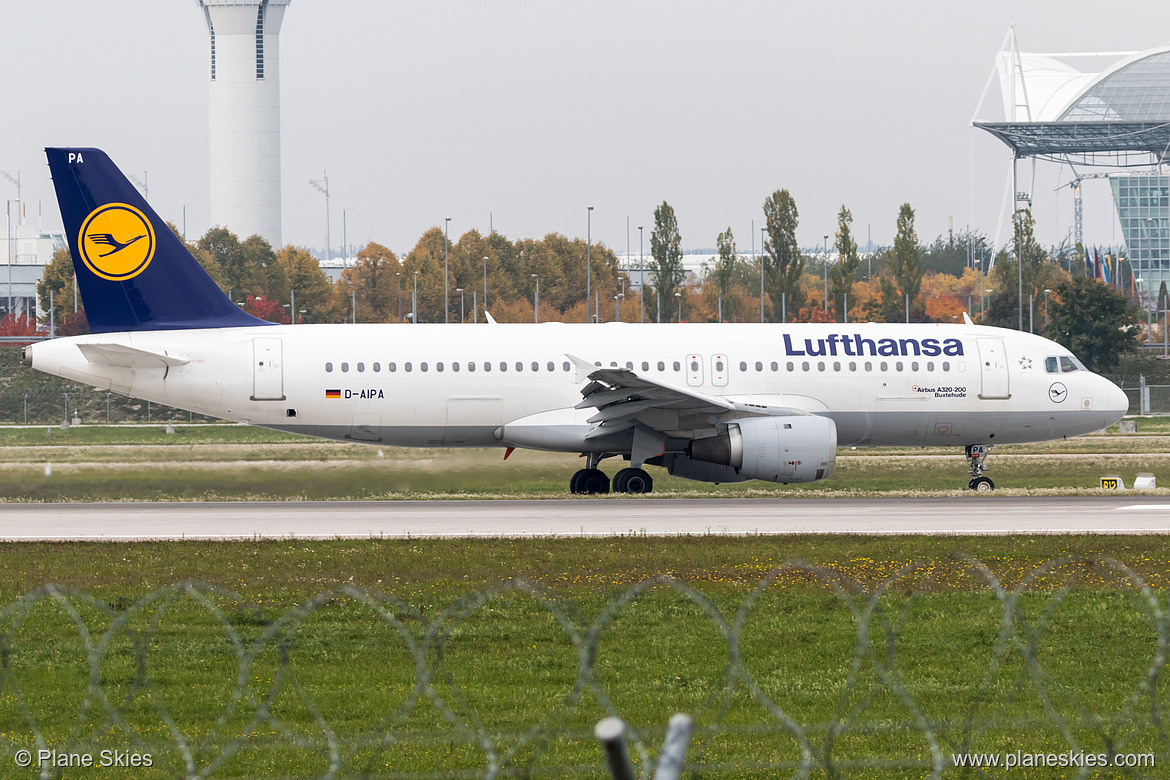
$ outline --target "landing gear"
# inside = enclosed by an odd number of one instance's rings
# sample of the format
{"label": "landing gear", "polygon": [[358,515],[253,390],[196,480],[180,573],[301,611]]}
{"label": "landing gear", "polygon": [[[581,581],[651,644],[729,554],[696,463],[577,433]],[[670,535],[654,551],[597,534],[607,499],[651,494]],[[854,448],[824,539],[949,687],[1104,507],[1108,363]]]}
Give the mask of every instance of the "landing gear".
{"label": "landing gear", "polygon": [[974,444],[966,446],[966,456],[969,466],[969,473],[972,477],[968,485],[969,489],[980,492],[988,492],[994,490],[994,482],[982,474],[988,468],[985,464],[985,460],[990,454],[993,445]]}
{"label": "landing gear", "polygon": [[570,492],[576,494],[608,494],[610,489],[610,481],[606,474],[597,468],[587,468],[577,471],[570,480]]}
{"label": "landing gear", "polygon": [[613,479],[613,492],[618,493],[642,494],[651,493],[653,486],[653,480],[647,472],[640,468],[627,468],[619,471]]}

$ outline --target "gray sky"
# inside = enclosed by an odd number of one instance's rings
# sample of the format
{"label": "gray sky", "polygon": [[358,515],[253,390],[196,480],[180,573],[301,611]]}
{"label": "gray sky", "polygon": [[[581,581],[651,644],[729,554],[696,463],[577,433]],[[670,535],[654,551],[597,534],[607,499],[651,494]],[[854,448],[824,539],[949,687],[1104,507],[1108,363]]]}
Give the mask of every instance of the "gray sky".
{"label": "gray sky", "polygon": [[[289,244],[324,245],[324,198],[307,181],[329,171],[334,245],[341,243],[342,208],[348,208],[350,244],[372,239],[408,251],[421,233],[450,215],[452,236],[490,224],[512,238],[557,232],[585,237],[587,205],[593,205],[592,238],[624,252],[627,225],[645,224],[647,249],[655,205],[667,199],[676,209],[685,248],[714,247],[716,234],[730,225],[742,250],[751,248],[751,219],[760,226],[765,195],[787,187],[798,201],[801,245],[812,246],[834,232],[838,207],[849,206],[862,244],[870,224],[874,242],[891,242],[899,203],[912,203],[923,242],[946,231],[948,215],[994,235],[1008,173],[1007,147],[968,126],[1009,23],[1019,24],[1022,50],[1105,51],[1146,49],[1166,42],[1165,2],[1085,2],[1081,0],[822,2],[596,0],[592,2],[293,0],[281,32],[283,236]],[[46,228],[61,225],[42,150],[47,145],[101,146],[125,172],[149,175],[151,205],[178,224],[186,203],[189,235],[208,229],[208,34],[195,0],[10,0],[1,10],[5,107],[0,117],[0,169],[22,173],[27,203],[43,202]],[[1066,170],[1041,163],[1035,189],[1038,232],[1045,244],[1064,238],[1073,220]],[[1121,241],[1105,181],[1085,186],[1086,241],[1101,244]],[[998,83],[993,85],[981,117],[1001,119]],[[16,197],[15,188],[0,178],[2,197]]]}

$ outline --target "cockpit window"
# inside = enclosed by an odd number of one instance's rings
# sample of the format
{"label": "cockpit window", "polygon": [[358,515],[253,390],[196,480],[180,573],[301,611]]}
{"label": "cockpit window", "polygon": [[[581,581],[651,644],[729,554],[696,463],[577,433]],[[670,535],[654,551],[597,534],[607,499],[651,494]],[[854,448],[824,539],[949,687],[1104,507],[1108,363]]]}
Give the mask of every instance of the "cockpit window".
{"label": "cockpit window", "polygon": [[1064,373],[1074,372],[1078,370],[1078,366],[1071,357],[1063,356],[1060,358],[1061,368],[1061,372]]}
{"label": "cockpit window", "polygon": [[1059,370],[1059,362],[1057,357],[1050,356],[1045,358],[1045,368],[1047,373],[1057,373]]}

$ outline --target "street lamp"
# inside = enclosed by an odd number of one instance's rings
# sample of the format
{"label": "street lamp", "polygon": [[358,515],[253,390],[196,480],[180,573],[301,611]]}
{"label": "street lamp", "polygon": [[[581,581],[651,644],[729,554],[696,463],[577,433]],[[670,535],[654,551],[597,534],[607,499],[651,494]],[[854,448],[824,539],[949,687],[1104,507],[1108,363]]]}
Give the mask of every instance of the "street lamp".
{"label": "street lamp", "polygon": [[759,257],[760,279],[760,321],[762,325],[765,319],[764,312],[764,291],[765,287],[764,280],[764,262],[765,248],[766,226],[761,226],[761,249]]}
{"label": "street lamp", "polygon": [[678,318],[678,322],[681,323],[681,292],[675,292],[674,297],[676,298],[677,306]]}
{"label": "street lamp", "polygon": [[444,278],[444,297],[445,303],[444,320],[445,324],[449,322],[449,303],[448,280],[449,239],[448,234],[448,229],[451,218],[445,217],[444,231],[445,243]]}
{"label": "street lamp", "polygon": [[487,266],[489,258],[487,256],[483,257],[484,271],[484,275],[483,279],[484,283],[484,303],[485,313],[487,310],[488,303],[487,288]]}
{"label": "street lamp", "polygon": [[1051,290],[1049,289],[1045,289],[1044,292],[1045,297],[1044,301],[1045,305],[1045,323],[1046,331],[1049,325],[1048,302],[1048,297]]}
{"label": "street lamp", "polygon": [[539,275],[534,273],[529,276],[535,280],[534,314],[534,322],[539,324]]}
{"label": "street lamp", "polygon": [[586,307],[586,319],[587,323],[591,322],[590,316],[591,282],[591,214],[594,208],[593,206],[587,206],[587,284]]}
{"label": "street lamp", "polygon": [[825,312],[828,312],[828,284],[827,273],[829,261],[829,257],[827,249],[827,244],[828,234],[824,234],[825,249],[824,270],[824,308]]}
{"label": "street lamp", "polygon": [[414,283],[414,287],[412,295],[412,324],[417,324],[418,303],[417,288],[417,280],[420,272],[417,270],[413,272]]}
{"label": "street lamp", "polygon": [[644,304],[644,288],[645,282],[643,252],[643,225],[638,225],[639,235],[639,258],[640,262],[639,271],[639,279],[640,323],[644,323],[645,319]]}
{"label": "street lamp", "polygon": [[460,293],[461,299],[461,317],[460,322],[463,323],[465,318],[465,310],[464,305],[465,299],[464,294],[464,290],[461,286],[460,288],[456,288],[456,292]]}
{"label": "street lamp", "polygon": [[624,293],[614,296],[615,304],[615,310],[616,314],[615,318],[617,322],[622,322],[620,308],[622,299],[624,299]]}
{"label": "street lamp", "polygon": [[401,272],[395,272],[396,279],[398,306],[398,321],[401,322],[402,316],[401,307]]}

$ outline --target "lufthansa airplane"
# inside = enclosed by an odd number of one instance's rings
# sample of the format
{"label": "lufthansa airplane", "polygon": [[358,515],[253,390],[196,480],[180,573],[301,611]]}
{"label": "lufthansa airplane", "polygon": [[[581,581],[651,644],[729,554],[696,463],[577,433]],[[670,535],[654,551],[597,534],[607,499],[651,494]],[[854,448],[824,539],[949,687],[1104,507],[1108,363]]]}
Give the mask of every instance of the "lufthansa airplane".
{"label": "lufthansa airplane", "polygon": [[[963,446],[974,490],[993,490],[984,461],[993,445],[1058,439],[1096,431],[1115,423],[1128,411],[1127,397],[1115,384],[1087,370],[1066,348],[1036,335],[974,325],[966,315],[964,324],[505,324],[392,326],[388,324],[276,325],[251,317],[226,297],[103,151],[90,148],[46,149],[91,334],[36,343],[24,350],[24,365],[106,390],[219,418],[317,437],[401,446],[502,447],[581,453],[587,462],[569,481],[572,493],[649,493],[653,484],[646,465],[664,467],[672,476],[717,483],[757,479],[787,484],[814,482],[832,475],[837,446]],[[630,461],[610,479],[598,466],[611,456]]]}

